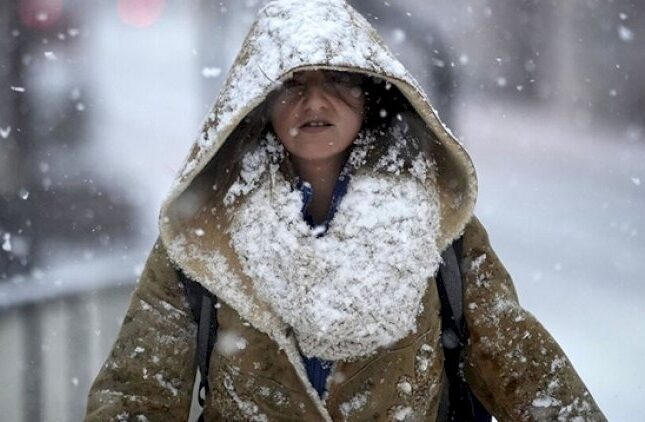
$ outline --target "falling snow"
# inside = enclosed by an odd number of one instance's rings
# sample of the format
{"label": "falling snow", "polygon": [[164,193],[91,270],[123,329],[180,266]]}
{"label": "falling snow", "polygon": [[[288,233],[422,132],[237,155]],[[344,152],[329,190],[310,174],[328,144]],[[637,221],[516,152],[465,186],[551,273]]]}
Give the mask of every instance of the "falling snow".
{"label": "falling snow", "polygon": [[621,40],[625,42],[629,42],[633,41],[634,37],[632,30],[627,27],[623,25],[619,25],[618,28],[618,33]]}
{"label": "falling snow", "polygon": [[204,67],[201,72],[203,77],[208,78],[216,78],[221,75],[222,71],[220,68],[214,67]]}
{"label": "falling snow", "polygon": [[[556,135],[565,135],[558,138],[561,141],[559,145],[569,145],[564,155],[560,146],[554,146],[543,141],[552,137],[549,128],[554,125],[560,127],[562,126],[562,118],[558,116],[547,118],[534,114],[534,108],[518,109],[515,116],[512,120],[516,127],[522,128],[516,132],[512,124],[504,123],[503,128],[498,120],[493,136],[486,137],[486,135],[480,136],[480,129],[496,119],[495,107],[508,107],[504,100],[491,96],[490,101],[482,110],[479,110],[479,116],[476,120],[476,124],[472,125],[477,130],[469,129],[467,123],[463,131],[469,135],[468,139],[473,141],[471,146],[475,151],[474,157],[478,157],[479,170],[483,176],[481,180],[489,180],[488,185],[482,183],[483,194],[480,202],[481,212],[495,227],[491,229],[491,235],[496,237],[500,245],[500,249],[507,252],[500,255],[510,262],[518,262],[521,264],[515,264],[517,269],[513,273],[514,277],[518,277],[518,288],[521,297],[528,301],[529,309],[537,308],[537,314],[549,315],[551,307],[540,304],[549,302],[531,298],[538,298],[542,299],[544,295],[540,296],[540,292],[548,289],[553,285],[569,286],[569,282],[574,282],[565,278],[562,271],[556,271],[555,278],[553,273],[556,268],[553,264],[553,260],[545,261],[545,264],[540,264],[539,260],[542,258],[553,258],[545,252],[539,253],[536,256],[537,261],[530,263],[521,257],[514,256],[514,250],[518,250],[516,243],[518,238],[517,227],[524,227],[525,235],[528,238],[541,239],[551,235],[550,240],[543,243],[539,243],[539,251],[556,250],[549,247],[557,236],[553,236],[554,226],[555,221],[551,214],[540,213],[543,203],[538,201],[542,192],[544,197],[555,200],[563,205],[567,211],[576,212],[578,206],[585,209],[584,213],[576,213],[582,217],[578,221],[569,222],[567,228],[570,232],[572,244],[569,250],[578,250],[581,246],[585,249],[588,248],[593,248],[593,242],[582,242],[575,240],[580,236],[590,240],[598,238],[606,239],[612,242],[619,242],[619,237],[610,238],[611,234],[603,233],[602,228],[609,225],[608,221],[612,221],[611,230],[617,234],[635,237],[639,232],[643,234],[642,225],[638,219],[638,215],[634,216],[634,212],[638,212],[638,197],[634,196],[628,197],[620,196],[619,192],[624,191],[631,192],[633,195],[641,191],[637,187],[641,187],[642,173],[642,166],[638,166],[633,163],[637,161],[634,157],[642,156],[642,149],[638,146],[642,144],[643,136],[642,123],[637,121],[627,122],[620,121],[619,124],[624,124],[624,128],[629,128],[629,136],[625,135],[623,139],[616,139],[619,141],[625,141],[624,144],[620,142],[616,142],[609,146],[603,146],[590,136],[578,133],[573,131],[568,126],[565,132],[560,132]],[[165,107],[159,107],[158,101],[152,101],[145,103],[146,97],[141,95],[142,104],[141,108],[137,109],[132,99],[133,86],[124,85],[123,87],[113,82],[115,81],[110,82],[109,75],[112,71],[110,67],[106,66],[96,66],[96,79],[102,85],[107,87],[106,92],[114,91],[114,97],[122,97],[121,102],[108,101],[108,97],[103,93],[97,91],[97,96],[101,97],[101,103],[103,103],[103,96],[106,98],[101,110],[97,110],[97,113],[92,115],[92,119],[96,119],[96,125],[90,126],[91,131],[96,132],[105,132],[102,138],[106,139],[105,145],[109,145],[108,148],[100,146],[100,140],[92,139],[94,144],[88,142],[88,146],[97,151],[99,151],[99,155],[105,158],[105,168],[110,169],[105,173],[112,177],[118,174],[127,174],[133,180],[142,180],[146,181],[146,185],[153,191],[164,191],[167,179],[163,179],[168,176],[166,174],[171,172],[173,166],[178,164],[172,160],[175,160],[175,154],[179,155],[183,154],[183,149],[171,146],[179,144],[175,131],[172,136],[159,136],[155,138],[155,145],[160,147],[155,149],[155,153],[147,154],[142,158],[136,158],[137,164],[142,169],[147,170],[138,172],[126,171],[122,171],[122,167],[118,167],[129,157],[137,157],[138,152],[131,148],[138,143],[132,143],[126,148],[120,148],[122,155],[120,160],[115,160],[104,154],[106,150],[111,150],[116,145],[115,141],[118,136],[113,136],[114,132],[109,133],[103,129],[109,127],[115,127],[119,125],[128,128],[124,131],[128,136],[119,137],[131,142],[132,138],[143,139],[138,133],[149,133],[149,126],[146,127],[148,132],[143,131],[137,132],[137,125],[149,125],[154,122],[149,117],[139,118],[138,121],[130,120],[133,116],[143,116],[142,111],[156,110],[163,115],[165,111]],[[133,41],[127,45],[118,46],[110,50],[110,53],[124,63],[135,63],[147,72],[154,77],[146,78],[161,87],[160,93],[166,92],[170,93],[168,97],[174,103],[180,104],[188,110],[190,110],[191,101],[186,101],[178,93],[180,90],[180,78],[177,78],[175,74],[164,76],[163,72],[158,72],[153,75],[154,71],[162,69],[163,62],[159,62],[154,53],[154,49],[146,49],[133,38]],[[642,251],[638,248],[639,243],[631,241],[620,242],[626,246],[617,250],[614,258],[612,259],[616,265],[623,263],[629,263],[629,265],[622,265],[619,275],[621,290],[615,294],[622,294],[621,298],[621,302],[629,302],[623,307],[634,313],[634,318],[638,318],[642,313],[642,307],[636,302],[630,302],[631,297],[639,297],[640,290],[631,287],[630,282],[637,286],[641,286],[632,281],[637,279],[642,269],[637,258]],[[532,138],[530,139],[531,145],[535,145],[540,147],[535,149],[536,155],[529,160],[522,161],[519,157],[511,163],[506,163],[509,171],[530,172],[520,177],[517,186],[524,188],[521,195],[517,191],[512,195],[505,195],[501,192],[502,197],[490,195],[489,189],[499,181],[496,177],[504,181],[504,173],[496,169],[505,168],[500,163],[495,157],[510,156],[509,151],[517,152],[517,145],[522,142],[516,142],[506,141],[510,139],[516,140],[523,139],[527,132],[539,134],[544,139]],[[492,51],[488,48],[484,48],[480,51],[476,49],[464,49],[459,46],[459,40],[453,38],[463,32],[463,28],[469,29],[468,23],[464,22],[465,28],[461,25],[451,24],[449,18],[441,23],[447,32],[444,34],[452,49],[454,44],[456,52],[463,52],[459,57],[458,62],[463,65],[469,64],[469,68],[463,68],[479,76],[480,61],[486,61],[490,64],[490,58],[497,54],[503,55],[504,51]],[[620,20],[619,25],[609,27],[609,36],[614,44],[607,44],[614,52],[614,47],[625,48],[630,45],[634,48],[640,49],[640,30],[639,13],[635,11],[629,14],[622,12],[617,15]],[[626,416],[630,408],[630,403],[634,403],[637,401],[629,396],[629,391],[637,391],[638,384],[633,382],[629,375],[623,375],[620,380],[620,385],[625,387],[626,393],[619,398],[613,398],[605,393],[602,387],[598,388],[594,393],[598,394],[598,398],[602,399],[609,410],[613,405],[613,413],[618,414],[623,413],[625,421],[630,419]],[[585,371],[590,374],[588,376],[593,383],[594,378],[602,380],[602,375],[610,366],[612,371],[626,374],[628,371],[623,370],[629,362],[634,362],[631,358],[633,355],[641,352],[642,347],[631,347],[625,350],[625,359],[611,361],[607,359],[607,367],[595,367],[593,359],[586,363],[587,367]],[[611,85],[598,83],[598,90],[594,106],[602,106],[603,102],[612,103],[623,101],[629,101],[623,97],[629,94],[630,89],[612,80]],[[598,305],[607,306],[606,297],[599,298],[594,292],[603,291],[597,287],[603,283],[598,284],[598,278],[603,278],[590,276],[583,285],[572,285],[571,292],[582,291],[590,293],[586,302],[589,308],[598,309]],[[573,177],[577,180],[569,180],[566,173],[558,171],[562,166],[552,165],[550,161],[544,157],[540,157],[540,151],[547,151],[551,152],[551,156],[563,156],[567,158],[567,169],[571,165],[577,174],[584,175],[584,168],[596,168],[596,163],[599,167],[595,175],[587,177]],[[530,173],[531,163],[539,163],[544,164],[548,170],[546,173],[553,173],[555,179],[559,179],[554,192],[544,195],[544,190],[549,186],[550,180],[544,179],[543,184],[533,185]],[[614,71],[620,76],[620,80],[630,72],[630,78],[628,87],[634,87],[631,91],[636,92],[639,78],[634,72],[629,63],[625,58],[614,59],[621,62],[614,65],[615,61],[609,61],[612,71]],[[519,81],[509,70],[507,85],[511,87],[515,86],[516,91],[522,93],[517,96],[530,96],[533,91],[541,89],[542,83],[548,83],[552,82],[546,77],[536,82],[528,82],[524,85],[514,85]],[[13,131],[11,126],[6,126],[10,123],[17,125],[15,121],[8,120],[3,122],[5,126],[0,128],[0,148],[4,145],[9,145],[15,139],[19,141],[21,133],[18,129],[18,126],[14,126]],[[575,270],[579,271],[586,270],[589,274],[596,273],[601,273],[604,267],[603,260],[598,260],[590,263],[586,260],[582,260],[574,266],[574,262],[562,261],[567,263],[572,272]],[[519,56],[511,56],[511,63],[519,62],[520,71],[532,72],[541,67],[549,64],[549,61],[545,62],[544,55],[539,58],[526,60],[525,62],[521,62],[523,59]],[[194,79],[203,78],[216,78],[222,75],[218,72],[219,68],[212,67],[204,68],[200,71],[198,66],[196,69],[194,63],[189,66],[184,66],[189,69],[186,73],[191,75]],[[584,194],[570,194],[574,192],[582,193],[585,189],[584,179],[596,186],[608,187],[607,191],[612,192],[600,200],[596,197],[585,197]],[[465,74],[464,79],[457,82],[460,89],[460,107],[464,107],[468,108],[471,94],[469,90],[469,75]],[[620,345],[620,340],[609,342],[613,344],[605,349],[602,340],[605,333],[599,328],[595,332],[593,327],[589,327],[590,334],[594,340],[598,340],[597,343],[599,350],[605,350],[609,353],[616,348],[613,343],[618,343],[617,348],[622,349]],[[94,35],[103,33],[97,28],[96,30],[88,31],[83,30],[83,43],[86,43],[88,51],[95,49],[103,54],[103,50],[98,48],[98,44]],[[2,250],[15,253],[18,248],[18,234],[11,236],[7,233],[0,238],[2,246]],[[56,175],[58,166],[57,161],[53,158],[47,158],[51,163],[51,178],[42,179],[44,187],[57,186],[58,180]],[[180,37],[168,35],[162,41],[178,51],[182,49],[189,52],[192,44],[181,45]],[[91,96],[84,98],[84,102],[80,102],[80,90],[74,99],[75,109],[80,112],[91,106],[94,112],[96,102],[92,102]],[[65,40],[67,44],[75,41],[72,39],[81,35],[81,30],[76,28],[69,28],[58,34],[58,39]],[[184,116],[172,116],[173,127],[182,127],[187,126],[182,123],[182,118],[185,120],[195,121],[201,117],[196,115],[191,111],[187,111]],[[20,200],[29,200],[24,205],[28,205],[37,198],[38,195],[34,196],[26,189],[20,189],[13,197],[17,204],[21,204]],[[612,115],[607,115],[600,119],[594,120],[592,128],[600,133],[604,133],[603,130],[605,122],[609,123],[616,117]],[[469,13],[476,18],[480,15],[483,17],[491,17],[494,11],[487,7],[485,8],[469,7]],[[81,255],[82,260],[89,262],[96,260],[100,260],[102,257],[100,252],[96,251],[84,250]],[[42,174],[50,172],[50,164],[45,162],[40,163],[36,160],[33,164],[37,179],[39,170]],[[138,228],[149,233],[154,231],[154,217],[150,217],[148,224],[142,223],[137,219]],[[407,33],[403,32],[403,39],[402,48],[407,48],[414,39],[415,34],[406,27]],[[224,55],[229,52],[230,49],[235,48],[234,44],[235,32],[239,32],[247,28],[234,28],[231,39],[232,41],[222,48]],[[561,330],[563,339],[567,336],[566,331],[561,328],[563,325],[555,312],[553,327]],[[45,279],[49,279],[49,271],[44,269],[33,272],[35,278]],[[527,229],[525,224],[529,214],[534,221],[534,226],[541,228],[537,234],[534,229]],[[573,341],[572,349],[567,348],[567,353],[570,350],[584,356],[584,349]],[[44,56],[47,59],[51,60],[46,53],[50,53],[56,58],[56,53],[51,52],[42,53],[42,49],[33,53],[33,58],[39,58]],[[139,263],[137,266],[125,266],[128,270],[128,275],[133,272],[139,274],[142,268]],[[586,161],[585,154],[579,150],[589,150],[589,156],[603,157],[603,161],[595,159]],[[105,34],[117,34],[116,25],[113,24],[104,29]],[[259,2],[254,0],[247,0],[244,5],[254,9],[259,6]],[[25,88],[20,86],[13,86],[10,91],[21,93],[26,92]],[[496,73],[487,74],[488,80],[493,82],[491,85],[495,89],[495,83]],[[10,32],[13,37],[20,37],[24,35],[20,31],[15,29]],[[589,249],[589,256],[602,256],[602,252],[596,251]],[[593,139],[590,143],[582,143],[576,144],[575,139]],[[163,170],[159,171],[153,163],[163,162]],[[28,83],[29,90],[29,94],[39,91],[32,87],[32,83]],[[581,20],[585,12],[581,8],[576,11]],[[179,26],[183,24],[169,20],[165,24]],[[38,18],[41,22],[47,20],[47,16],[41,13]],[[433,9],[432,14],[438,16],[442,16],[444,12],[439,9],[436,13]],[[623,135],[614,136],[610,133],[604,138],[609,139],[615,139]],[[622,335],[617,335],[616,338],[632,338],[627,334],[622,332]],[[468,45],[479,46],[476,39],[470,40]],[[34,189],[34,192],[39,189],[38,180],[34,186],[29,186],[29,189]],[[143,253],[135,249],[126,251],[128,254]],[[615,18],[617,7],[613,6],[613,11],[609,15]],[[106,124],[106,118],[101,113],[111,116],[109,119],[110,124]],[[72,378],[72,383],[75,387],[78,383],[78,378]],[[563,39],[558,42],[559,45],[566,45],[567,40]],[[127,190],[134,190],[135,183],[127,186]],[[637,50],[627,50],[626,54],[636,56],[633,52]],[[216,63],[226,67],[226,59]],[[460,113],[460,119],[466,121],[469,119]],[[563,296],[571,295],[570,290],[565,290]],[[153,201],[160,201],[161,198],[153,195]],[[12,136],[11,142],[2,142],[2,139],[8,139]],[[79,113],[69,113],[73,115],[80,120]],[[495,14],[494,19],[499,15],[498,10],[494,8]],[[167,83],[164,88],[164,81],[172,80],[174,83]],[[92,92],[96,87],[88,87],[88,92]],[[62,379],[63,383],[69,383],[69,378]],[[630,207],[624,205],[626,202],[633,203]],[[231,10],[228,17],[233,18],[233,11]],[[624,157],[623,162],[619,162],[618,157]],[[132,195],[141,196],[141,192],[137,192]],[[102,336],[107,336],[107,330],[104,330]],[[603,385],[601,381],[596,381],[596,385]],[[146,308],[150,311],[150,305],[145,304]],[[567,318],[567,324],[574,324]],[[145,86],[146,81],[142,81],[141,86]],[[532,191],[531,194],[524,192],[524,190]],[[577,198],[577,201],[571,201],[570,198]],[[598,161],[608,162],[606,164],[598,163]],[[521,281],[523,277],[527,280],[523,283]],[[623,168],[622,163],[629,164]],[[605,325],[597,324],[598,328]],[[397,7],[395,1],[392,7]],[[102,130],[96,130],[97,125]],[[589,314],[585,312],[586,317],[589,318]],[[546,400],[546,398],[535,399],[538,400]],[[62,50],[59,57],[63,57]],[[66,60],[59,60],[60,64]],[[620,417],[615,417],[616,420],[620,420]],[[171,117],[166,120],[171,122]],[[0,173],[5,169],[0,168]],[[550,208],[555,211],[555,206]],[[137,61],[140,57],[143,61]],[[511,222],[510,226],[505,223]],[[67,57],[67,50],[64,55]],[[421,15],[417,13],[415,17]],[[238,34],[237,35],[242,36],[245,34]],[[195,42],[191,38],[190,42]],[[204,54],[200,50],[199,54]],[[92,63],[88,59],[88,64]],[[506,66],[503,71],[507,71]],[[38,76],[35,72],[33,76]],[[552,88],[557,89],[557,85]],[[590,95],[595,94],[590,91]],[[123,121],[128,122],[123,125]],[[141,213],[138,209],[136,213]],[[583,363],[586,359],[581,359]],[[131,414],[131,418],[136,417]],[[604,393],[605,398],[601,397]],[[100,6],[95,8],[99,10]],[[470,37],[471,31],[468,31]],[[417,76],[419,74],[412,72]],[[120,110],[116,113],[114,110]],[[625,189],[626,186],[631,189]],[[625,219],[630,221],[621,221]],[[410,16],[411,12],[406,15]],[[396,33],[394,37],[396,41]],[[89,54],[85,52],[81,54]],[[521,115],[521,119],[517,117]],[[618,50],[616,53],[620,54]],[[486,147],[479,147],[482,145]],[[582,163],[586,165],[579,165]],[[637,293],[633,294],[635,290]],[[590,315],[593,317],[594,313]],[[582,351],[576,349],[582,349]]]}
{"label": "falling snow", "polygon": [[3,233],[3,238],[2,249],[7,252],[11,252],[12,251],[11,236],[9,233],[5,233],[4,235]]}
{"label": "falling snow", "polygon": [[11,126],[8,126],[4,128],[0,127],[0,137],[4,139],[6,139],[8,138],[10,134],[12,129]]}

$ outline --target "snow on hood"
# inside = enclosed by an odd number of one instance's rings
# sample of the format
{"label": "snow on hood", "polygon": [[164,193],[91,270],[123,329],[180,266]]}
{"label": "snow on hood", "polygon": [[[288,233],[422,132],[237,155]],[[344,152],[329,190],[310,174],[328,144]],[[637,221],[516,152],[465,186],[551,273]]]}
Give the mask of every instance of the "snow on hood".
{"label": "snow on hood", "polygon": [[[213,292],[258,329],[268,334],[282,347],[293,352],[292,341],[287,338],[285,324],[262,302],[255,297],[252,285],[243,273],[226,231],[230,221],[222,205],[223,195],[241,170],[239,164],[246,149],[245,145],[258,139],[249,139],[245,131],[250,119],[272,91],[276,89],[296,71],[307,69],[329,69],[349,71],[382,78],[397,88],[418,114],[422,127],[417,129],[429,133],[424,139],[437,167],[436,187],[439,194],[441,221],[441,231],[436,243],[441,250],[459,236],[472,215],[476,199],[477,183],[474,168],[468,154],[441,121],[417,82],[395,57],[365,18],[342,0],[277,0],[270,2],[260,10],[229,73],[217,100],[203,123],[202,130],[160,211],[160,234],[171,260],[191,277]],[[311,399],[318,397],[314,391]]]}

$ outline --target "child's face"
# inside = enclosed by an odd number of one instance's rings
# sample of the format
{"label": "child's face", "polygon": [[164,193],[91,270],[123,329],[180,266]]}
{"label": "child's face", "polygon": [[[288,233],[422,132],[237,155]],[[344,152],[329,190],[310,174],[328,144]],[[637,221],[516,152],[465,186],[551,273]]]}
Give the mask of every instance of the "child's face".
{"label": "child's face", "polygon": [[299,72],[294,75],[293,79],[286,81],[280,91],[274,95],[269,104],[270,119],[277,136],[292,156],[302,160],[319,160],[333,157],[345,151],[354,141],[362,125],[365,99],[361,86],[362,76],[344,72],[315,70]]}

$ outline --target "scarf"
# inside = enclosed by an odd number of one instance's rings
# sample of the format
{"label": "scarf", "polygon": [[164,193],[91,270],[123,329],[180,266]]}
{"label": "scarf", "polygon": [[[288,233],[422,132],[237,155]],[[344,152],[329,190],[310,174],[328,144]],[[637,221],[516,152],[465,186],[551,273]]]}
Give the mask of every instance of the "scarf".
{"label": "scarf", "polygon": [[[320,228],[311,228],[302,217],[302,193],[294,189],[271,162],[271,149],[265,145],[249,154],[241,183],[228,190],[234,197],[245,194],[230,224],[231,245],[239,256],[243,271],[252,281],[257,294],[293,329],[303,354],[329,360],[349,360],[370,355],[380,347],[388,347],[416,330],[416,320],[422,309],[421,302],[428,280],[436,272],[441,260],[435,241],[439,231],[439,210],[437,193],[415,175],[392,169],[391,174],[361,171],[352,176],[348,188],[324,236],[320,237]],[[364,151],[355,147],[348,162],[359,163]]]}

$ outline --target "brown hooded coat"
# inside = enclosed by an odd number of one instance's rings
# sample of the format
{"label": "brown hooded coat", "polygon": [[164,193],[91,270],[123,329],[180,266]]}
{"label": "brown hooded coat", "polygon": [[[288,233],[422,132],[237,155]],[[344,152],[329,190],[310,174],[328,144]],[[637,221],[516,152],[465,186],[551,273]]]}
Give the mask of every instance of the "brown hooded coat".
{"label": "brown hooded coat", "polygon": [[[260,12],[179,177],[160,213],[160,236],[149,257],[112,352],[90,390],[86,420],[187,420],[195,376],[194,362],[196,327],[176,267],[219,297],[219,339],[211,358],[209,377],[211,392],[204,410],[205,420],[436,420],[440,395],[443,387],[440,306],[434,279],[428,280],[415,332],[365,358],[335,362],[328,384],[328,394],[323,401],[309,383],[293,332],[274,310],[258,297],[232,246],[227,229],[230,219],[221,199],[240,172],[240,156],[254,140],[246,129],[246,117],[296,70],[319,68],[357,72],[383,78],[401,92],[418,116],[416,130],[437,167],[432,183],[439,195],[441,229],[435,242],[441,251],[462,234],[465,316],[470,333],[463,373],[478,398],[498,420],[578,420],[599,421],[606,420],[560,347],[536,320],[519,305],[512,281],[491,248],[484,228],[473,215],[477,186],[474,168],[466,152],[438,118],[418,84],[388,50],[376,32],[364,18],[341,0],[283,0],[270,3]],[[223,352],[222,338],[243,339],[235,353]]]}

